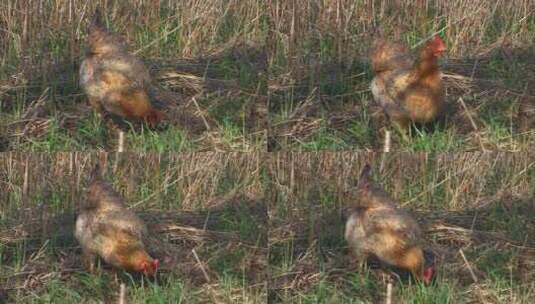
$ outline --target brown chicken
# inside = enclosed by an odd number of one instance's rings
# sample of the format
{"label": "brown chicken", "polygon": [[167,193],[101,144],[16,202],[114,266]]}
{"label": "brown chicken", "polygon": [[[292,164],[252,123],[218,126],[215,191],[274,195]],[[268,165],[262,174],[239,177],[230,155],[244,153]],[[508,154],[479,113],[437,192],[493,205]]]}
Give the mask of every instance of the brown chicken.
{"label": "brown chicken", "polygon": [[87,194],[87,199],[82,205],[76,221],[75,236],[81,245],[85,262],[92,273],[93,271],[96,257],[100,256],[104,261],[115,267],[134,272],[141,272],[146,275],[153,276],[159,266],[159,260],[151,257],[146,251],[143,240],[147,233],[146,226],[134,212],[126,208],[121,197],[113,189],[109,184],[101,180],[98,165],[93,172]]}
{"label": "brown chicken", "polygon": [[87,52],[80,68],[80,84],[88,97],[91,105],[100,113],[107,112],[131,121],[144,121],[153,127],[164,119],[164,114],[155,108],[151,102],[150,96],[151,80],[148,70],[142,62],[127,51],[123,43],[104,27],[101,22],[100,12],[98,10],[90,27],[87,40]]}
{"label": "brown chicken", "polygon": [[438,36],[434,36],[419,52],[419,56],[415,61],[406,47],[398,43],[390,42],[380,38],[375,41],[371,55],[372,68],[375,74],[371,84],[371,90],[375,99],[381,106],[392,122],[405,129],[412,123],[431,123],[444,112],[444,97],[440,70],[438,64],[438,59],[446,49],[443,40]]}
{"label": "brown chicken", "polygon": [[370,257],[374,257],[387,264],[410,271],[414,277],[429,285],[434,275],[434,267],[425,259],[422,244],[421,230],[417,222],[405,211],[396,207],[394,202],[387,193],[373,183],[370,174],[370,166],[366,165],[362,172],[357,189],[358,201],[352,210],[346,224],[345,238],[349,245],[352,254],[362,264]]}

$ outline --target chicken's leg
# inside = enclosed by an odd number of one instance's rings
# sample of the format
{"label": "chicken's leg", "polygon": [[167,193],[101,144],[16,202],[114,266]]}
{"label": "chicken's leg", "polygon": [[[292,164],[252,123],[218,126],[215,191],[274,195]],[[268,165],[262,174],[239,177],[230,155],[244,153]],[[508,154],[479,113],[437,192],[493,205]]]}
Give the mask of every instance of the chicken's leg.
{"label": "chicken's leg", "polygon": [[96,260],[97,256],[95,254],[85,251],[84,251],[82,255],[83,263],[86,268],[90,273],[94,273],[95,272],[95,268]]}
{"label": "chicken's leg", "polygon": [[95,98],[89,97],[89,102],[90,106],[94,108],[94,109],[98,114],[102,116],[104,114],[104,110],[102,105],[99,100]]}
{"label": "chicken's leg", "polygon": [[401,121],[399,122],[393,122],[392,125],[401,136],[402,140],[407,143],[409,143],[410,139],[410,131],[411,133],[410,127],[410,123],[407,121]]}
{"label": "chicken's leg", "polygon": [[369,254],[363,251],[357,250],[351,250],[351,255],[352,259],[359,270],[362,271],[366,270],[367,263],[369,256]]}

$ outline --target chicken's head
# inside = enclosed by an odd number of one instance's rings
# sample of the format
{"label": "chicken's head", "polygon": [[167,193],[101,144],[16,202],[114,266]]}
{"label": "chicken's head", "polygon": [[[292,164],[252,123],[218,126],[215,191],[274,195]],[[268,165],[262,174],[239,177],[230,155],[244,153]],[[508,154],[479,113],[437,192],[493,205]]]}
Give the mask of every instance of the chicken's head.
{"label": "chicken's head", "polygon": [[435,255],[432,251],[425,250],[424,253],[424,266],[425,264],[421,277],[422,281],[427,285],[431,283],[434,277],[435,273]]}
{"label": "chicken's head", "polygon": [[428,285],[431,283],[434,276],[434,273],[435,271],[433,266],[429,266],[424,269],[422,278],[425,284]]}
{"label": "chicken's head", "polygon": [[140,265],[140,269],[141,269],[144,275],[150,276],[154,276],[155,273],[158,268],[160,263],[158,259],[155,259],[151,261],[142,261]]}
{"label": "chicken's head", "polygon": [[428,46],[430,49],[434,57],[440,57],[446,49],[446,46],[443,40],[437,35],[435,35],[428,44]]}

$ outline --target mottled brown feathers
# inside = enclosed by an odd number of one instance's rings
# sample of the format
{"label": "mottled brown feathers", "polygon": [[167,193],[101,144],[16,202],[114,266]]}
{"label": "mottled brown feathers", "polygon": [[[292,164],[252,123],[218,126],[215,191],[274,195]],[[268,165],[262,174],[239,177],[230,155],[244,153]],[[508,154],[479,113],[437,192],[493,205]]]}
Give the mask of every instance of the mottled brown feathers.
{"label": "mottled brown feathers", "polygon": [[411,122],[420,123],[429,123],[435,121],[444,111],[444,100],[441,76],[437,60],[445,50],[445,43],[437,36],[427,42],[420,50],[415,61],[406,47],[398,42],[390,42],[381,37],[375,41],[370,57],[375,76],[371,84],[371,88],[374,98],[381,106],[392,121],[405,129]]}
{"label": "mottled brown feathers", "polygon": [[345,237],[350,247],[352,254],[359,260],[365,260],[369,256],[374,256],[385,263],[408,270],[417,278],[427,282],[427,278],[424,276],[425,262],[422,246],[422,234],[418,223],[405,211],[399,208],[394,200],[378,185],[374,183],[371,177],[371,167],[367,164],[362,171],[356,192],[357,198],[346,224]]}
{"label": "mottled brown feathers", "polygon": [[143,121],[155,128],[166,116],[159,110],[154,107],[149,93],[152,86],[152,81],[148,69],[140,60],[128,52],[123,42],[103,26],[98,12],[89,28],[87,40],[87,53],[80,67],[80,84],[94,109],[100,113],[105,112],[132,121]]}
{"label": "mottled brown feathers", "polygon": [[93,268],[95,256],[99,256],[106,262],[118,268],[136,272],[141,272],[147,275],[153,275],[159,262],[148,254],[145,248],[144,239],[147,235],[147,230],[142,220],[132,211],[127,208],[121,196],[115,191],[111,185],[102,179],[100,169],[98,165],[92,171],[86,195],[85,201],[82,205],[76,221],[75,236],[82,248],[85,260],[89,261],[89,270]]}

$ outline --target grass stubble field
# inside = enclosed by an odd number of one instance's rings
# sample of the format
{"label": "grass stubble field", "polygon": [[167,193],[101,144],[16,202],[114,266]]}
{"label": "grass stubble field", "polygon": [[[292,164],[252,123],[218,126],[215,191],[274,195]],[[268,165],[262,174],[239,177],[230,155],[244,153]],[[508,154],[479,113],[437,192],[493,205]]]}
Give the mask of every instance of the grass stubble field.
{"label": "grass stubble field", "polygon": [[[533,153],[376,154],[361,152],[290,153],[266,151],[382,150],[385,131],[392,131],[392,150],[445,152],[483,150],[524,151],[535,148],[535,5],[529,0],[497,1],[389,1],[349,0],[323,1],[195,0],[161,1],[8,0],[0,2],[0,151],[55,151],[117,150],[118,130],[104,122],[90,107],[78,84],[78,68],[84,53],[86,29],[96,7],[104,7],[106,25],[126,41],[130,50],[148,64],[157,83],[169,94],[174,113],[183,114],[159,130],[133,128],[125,133],[125,150],[142,153],[105,154],[77,153],[2,153],[0,157],[0,301],[42,303],[117,302],[121,282],[126,284],[126,296],[131,302],[184,303],[384,303],[387,275],[373,266],[361,272],[351,264],[343,236],[346,209],[354,199],[346,194],[355,184],[364,161],[373,164],[375,179],[422,222],[430,250],[437,255],[438,277],[431,286],[423,286],[404,278],[392,279],[394,303],[533,303],[535,291],[535,174]],[[369,86],[372,76],[367,58],[373,31],[379,27],[415,48],[434,32],[443,36],[448,49],[441,63],[450,109],[445,121],[432,130],[417,130],[405,141],[390,125],[370,95]],[[150,247],[164,262],[156,281],[105,268],[97,274],[88,274],[80,265],[80,249],[72,235],[74,218],[93,164],[106,160],[106,177],[147,223],[153,237]],[[149,152],[188,152],[209,150],[257,152],[224,154],[211,152],[155,154]]]}
{"label": "grass stubble field", "polygon": [[[0,298],[8,302],[63,303],[101,301],[116,302],[121,281],[126,287],[126,298],[133,302],[228,303],[384,303],[387,281],[393,284],[393,303],[531,303],[535,294],[535,224],[534,219],[535,159],[532,153],[471,153],[453,154],[340,152],[336,153],[231,153],[139,154],[133,153],[95,154],[81,152],[49,154],[3,153],[0,158],[2,205],[0,212]],[[347,209],[357,199],[350,195],[364,162],[372,164],[375,178],[402,206],[414,214],[423,227],[427,249],[435,254],[438,276],[430,286],[424,286],[399,273],[399,280],[388,268],[378,269],[372,262],[365,270],[359,270],[351,260],[343,234]],[[72,233],[76,211],[84,195],[89,172],[98,160],[107,164],[106,178],[125,198],[128,205],[146,221],[152,236],[148,245],[149,252],[163,261],[157,281],[147,280],[105,267],[95,274],[88,273],[81,265],[80,249]]]}
{"label": "grass stubble field", "polygon": [[173,95],[172,102],[186,117],[174,119],[164,130],[132,130],[126,133],[126,149],[136,151],[263,150],[268,142],[268,150],[338,150],[349,149],[374,150],[383,147],[384,131],[392,129],[373,99],[368,86],[373,76],[367,59],[373,32],[378,28],[415,48],[433,33],[441,34],[447,45],[446,57],[441,61],[449,107],[445,122],[433,130],[419,129],[406,141],[393,131],[393,148],[409,151],[523,150],[533,146],[535,95],[534,90],[535,6],[530,0],[498,1],[358,1],[205,1],[189,0],[161,2],[137,1],[81,1],[53,0],[32,2],[9,0],[1,3],[0,34],[4,47],[0,48],[0,106],[2,113],[0,136],[2,150],[54,151],[63,150],[117,149],[117,130],[107,127],[89,107],[78,85],[77,71],[84,52],[86,29],[96,6],[104,7],[106,24],[125,39],[131,50],[149,64],[157,82]]}
{"label": "grass stubble field", "polygon": [[[392,132],[392,150],[415,151],[463,151],[486,150],[521,151],[534,146],[535,73],[535,4],[529,0],[497,1],[476,0],[432,1],[354,1],[350,0],[320,1],[297,0],[293,1],[277,1],[270,8],[270,53],[268,65],[269,116],[270,126],[268,145],[270,151],[302,150],[307,151],[356,149],[369,151],[383,148],[386,129]],[[394,40],[395,36],[414,50],[435,33],[440,34],[446,43],[446,54],[440,61],[448,106],[445,121],[432,129],[417,129],[407,141],[390,124],[373,99],[369,86],[373,76],[368,58],[374,34],[379,28]]]}
{"label": "grass stubble field", "polygon": [[[535,159],[532,153],[474,153],[433,155],[422,153],[387,153],[383,154],[346,152],[330,153],[280,153],[275,154],[268,164],[270,177],[266,195],[269,213],[269,303],[386,303],[387,281],[392,282],[392,303],[532,303],[535,299],[535,167]],[[346,211],[356,199],[350,194],[365,163],[372,164],[375,181],[382,185],[401,206],[411,211],[422,225],[428,250],[435,254],[437,269],[435,281],[429,286],[415,283],[400,272],[398,278],[386,269],[386,274],[371,263],[362,271],[352,262],[344,238]],[[467,261],[462,260],[461,250]]]}
{"label": "grass stubble field", "polygon": [[124,39],[130,51],[140,57],[150,68],[153,77],[165,93],[166,104],[163,111],[167,113],[179,113],[169,117],[169,123],[160,130],[132,127],[125,135],[124,149],[136,151],[188,151],[217,150],[250,151],[264,149],[266,140],[267,110],[265,37],[267,33],[267,19],[264,1],[206,1],[192,0],[170,1],[109,1],[55,0],[26,1],[9,0],[0,2],[0,150],[33,151],[118,150],[118,129],[107,125],[92,109],[78,84],[78,69],[85,52],[85,37],[96,8],[100,6],[106,24],[115,34]]}
{"label": "grass stubble field", "polygon": [[[267,296],[267,221],[262,184],[262,168],[259,155],[254,153],[208,153],[162,154],[117,154],[75,153],[41,154],[5,153],[0,156],[0,172],[2,197],[0,215],[0,302],[16,303],[70,303],[115,302],[119,299],[120,283],[124,283],[127,303],[264,303]],[[150,235],[147,246],[150,253],[162,261],[161,268],[155,280],[132,275],[122,271],[115,271],[103,265],[97,273],[89,273],[82,265],[80,248],[73,235],[75,215],[85,195],[85,188],[92,168],[99,160],[108,169],[105,177],[125,199],[127,204],[146,222]]]}

